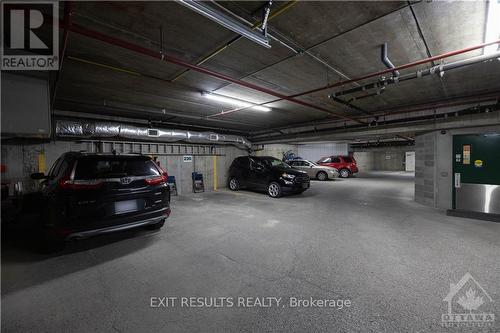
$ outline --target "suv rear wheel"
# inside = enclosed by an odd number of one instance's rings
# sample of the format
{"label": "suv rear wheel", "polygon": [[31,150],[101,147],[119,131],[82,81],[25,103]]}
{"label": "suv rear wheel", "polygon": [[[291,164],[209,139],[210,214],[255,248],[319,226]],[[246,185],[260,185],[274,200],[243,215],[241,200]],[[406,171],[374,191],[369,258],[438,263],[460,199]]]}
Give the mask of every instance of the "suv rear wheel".
{"label": "suv rear wheel", "polygon": [[230,190],[234,191],[238,191],[240,187],[238,180],[236,178],[232,177],[229,182],[229,186]]}
{"label": "suv rear wheel", "polygon": [[350,171],[349,170],[344,168],[345,169],[342,169],[338,172],[340,172],[340,177],[344,178],[348,178],[350,174]]}
{"label": "suv rear wheel", "polygon": [[282,190],[280,185],[276,182],[271,182],[268,187],[268,195],[274,198],[279,198],[282,194]]}

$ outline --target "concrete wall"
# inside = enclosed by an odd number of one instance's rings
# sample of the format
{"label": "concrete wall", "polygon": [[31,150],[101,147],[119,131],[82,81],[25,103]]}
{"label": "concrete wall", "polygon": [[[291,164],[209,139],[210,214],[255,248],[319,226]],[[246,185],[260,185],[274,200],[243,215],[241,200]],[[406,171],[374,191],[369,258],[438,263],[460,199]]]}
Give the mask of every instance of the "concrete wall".
{"label": "concrete wall", "polygon": [[319,143],[315,144],[310,144],[298,145],[298,153],[300,157],[316,162],[321,158],[326,156],[339,155],[348,155],[349,151],[348,150],[349,146],[348,143]]}
{"label": "concrete wall", "polygon": [[298,150],[297,145],[279,144],[268,144],[264,145],[263,150],[260,150],[255,153],[256,156],[271,156],[277,158],[281,160],[283,157],[283,153],[288,152],[286,151],[292,150],[297,156]]}
{"label": "concrete wall", "polygon": [[[6,172],[2,174],[2,182],[13,184],[9,187],[12,194],[14,186],[12,185],[17,182],[22,182],[24,192],[30,192],[37,189],[39,181],[34,181],[29,178],[31,173],[43,171],[39,162],[39,156],[42,152],[45,157],[45,174],[49,171],[50,167],[61,154],[68,151],[76,151],[85,150],[88,148],[87,144],[65,141],[55,141],[55,142],[35,144],[2,144],[1,151],[1,163],[6,166]],[[208,155],[199,155],[193,154],[193,161],[188,163],[183,161],[183,155],[158,155],[157,159],[162,167],[167,171],[169,175],[175,176],[179,194],[186,195],[192,193],[192,186],[191,173],[194,171],[204,174],[205,191],[213,191],[214,179],[214,158],[216,159],[217,177],[217,188],[227,187],[227,172],[233,160],[238,156],[248,155],[246,151],[233,146],[218,146],[222,152],[222,156]],[[178,145],[182,147],[190,145]]]}
{"label": "concrete wall", "polygon": [[381,171],[405,171],[406,152],[412,152],[415,148],[412,146],[404,146],[400,147],[367,148],[354,150],[353,155],[357,162],[359,168],[361,172],[364,171],[374,170]]}
{"label": "concrete wall", "polygon": [[361,172],[366,171],[373,170],[373,163],[374,165],[373,156],[373,152],[371,151],[354,151],[353,156],[357,162],[358,168]]}
{"label": "concrete wall", "polygon": [[388,150],[386,151],[374,152],[373,165],[373,170],[390,171],[405,171],[404,161],[405,163],[405,151],[400,151]]}
{"label": "concrete wall", "polygon": [[484,133],[500,133],[500,126],[485,126],[479,127],[467,128],[448,130],[443,134],[439,131],[430,132],[416,137],[415,152],[415,200],[420,203],[430,206],[443,209],[452,209],[452,153],[453,135]]}

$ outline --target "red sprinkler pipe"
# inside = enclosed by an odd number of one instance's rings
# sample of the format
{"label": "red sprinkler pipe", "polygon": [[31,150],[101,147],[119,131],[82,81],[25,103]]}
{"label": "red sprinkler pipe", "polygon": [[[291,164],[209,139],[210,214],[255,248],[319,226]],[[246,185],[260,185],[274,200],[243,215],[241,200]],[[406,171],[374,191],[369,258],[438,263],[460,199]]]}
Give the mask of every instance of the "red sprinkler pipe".
{"label": "red sprinkler pipe", "polygon": [[[445,53],[388,69],[372,73],[359,77],[344,81],[340,81],[334,84],[300,93],[288,96],[260,86],[247,82],[192,64],[180,59],[131,43],[115,37],[109,36],[94,30],[88,29],[79,25],[73,24],[67,28],[64,24],[64,22],[60,22],[61,25],[71,31],[109,44],[117,46],[175,64],[216,78],[268,94],[277,97],[277,99],[274,100],[259,105],[273,103],[282,100],[286,100],[297,104],[315,109],[332,115],[342,119],[364,124],[366,124],[358,119],[346,116],[315,105],[294,98],[301,96],[350,83],[385,74],[397,70],[405,69],[411,67],[460,54],[485,47],[486,46],[500,43],[499,40]],[[228,114],[233,112],[225,112],[224,115]]]}
{"label": "red sprinkler pipe", "polygon": [[403,69],[404,69],[435,61],[468,52],[478,49],[483,48],[487,46],[500,43],[500,39],[495,41],[484,43],[474,46],[462,49],[452,51],[431,57],[412,62],[402,65],[376,72],[375,72],[359,77],[343,81],[339,81],[333,84],[292,95],[287,97],[297,97],[332,88],[351,83],[357,82],[366,79],[378,76]]}
{"label": "red sprinkler pipe", "polygon": [[282,100],[287,100],[294,103],[321,111],[343,119],[353,121],[359,123],[365,123],[358,120],[303,101],[287,96],[266,88],[228,76],[224,74],[217,72],[192,64],[180,59],[134,44],[115,37],[109,36],[94,30],[89,29],[73,23],[71,26],[67,27],[70,31],[113,45],[121,47],[139,53],[175,64],[216,78],[255,90],[277,97],[278,97],[277,101]]}
{"label": "red sprinkler pipe", "polygon": [[[462,49],[452,51],[438,55],[402,65],[380,71],[367,74],[363,76],[343,81],[339,81],[333,84],[288,96],[289,98],[293,98],[317,92],[360,81],[366,79],[378,76],[403,69],[404,69],[446,58],[478,49],[491,45],[500,43],[500,39],[492,42],[484,43],[474,46]],[[209,115],[209,117],[215,117],[230,114],[246,108],[239,108],[215,114]],[[280,99],[273,100],[259,105],[272,103],[282,100]],[[360,117],[356,117],[356,120],[367,118],[365,115]],[[371,116],[367,117],[371,119]]]}

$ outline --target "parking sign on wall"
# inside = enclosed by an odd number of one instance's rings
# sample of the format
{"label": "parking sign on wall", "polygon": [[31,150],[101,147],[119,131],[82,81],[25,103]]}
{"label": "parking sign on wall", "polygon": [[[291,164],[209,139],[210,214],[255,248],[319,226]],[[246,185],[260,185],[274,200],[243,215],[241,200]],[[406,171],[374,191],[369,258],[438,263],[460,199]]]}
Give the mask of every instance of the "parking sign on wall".
{"label": "parking sign on wall", "polygon": [[59,17],[58,2],[19,1],[2,1],[1,7],[2,11],[2,15],[1,34],[2,38],[1,53],[1,70],[58,70],[59,66],[59,26],[58,28]]}

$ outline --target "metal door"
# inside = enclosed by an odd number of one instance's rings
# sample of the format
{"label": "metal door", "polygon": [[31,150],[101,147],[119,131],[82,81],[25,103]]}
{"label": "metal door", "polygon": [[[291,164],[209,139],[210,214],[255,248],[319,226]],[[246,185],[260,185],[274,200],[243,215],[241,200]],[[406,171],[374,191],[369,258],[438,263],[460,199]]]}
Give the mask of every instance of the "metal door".
{"label": "metal door", "polygon": [[459,210],[495,214],[500,214],[500,134],[479,134],[475,135],[457,135],[453,137],[453,208]]}

